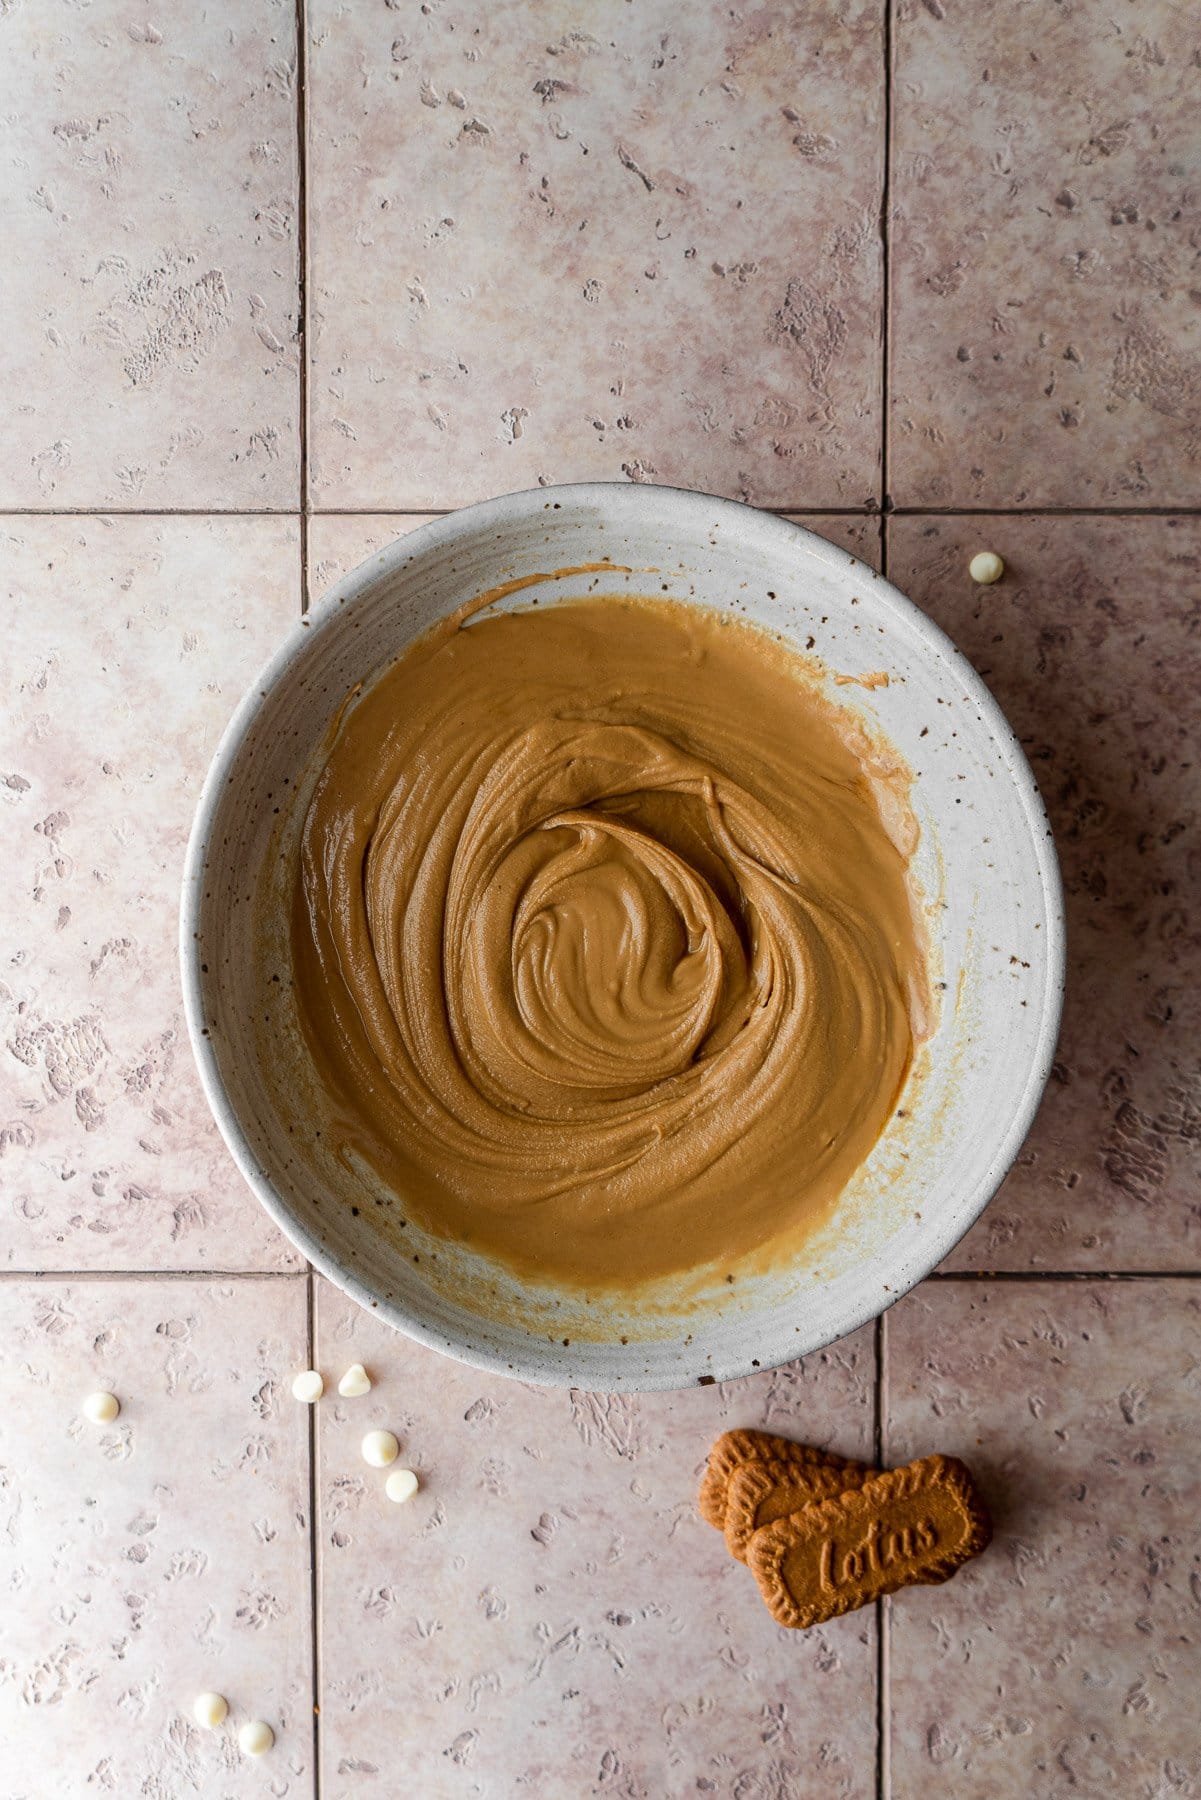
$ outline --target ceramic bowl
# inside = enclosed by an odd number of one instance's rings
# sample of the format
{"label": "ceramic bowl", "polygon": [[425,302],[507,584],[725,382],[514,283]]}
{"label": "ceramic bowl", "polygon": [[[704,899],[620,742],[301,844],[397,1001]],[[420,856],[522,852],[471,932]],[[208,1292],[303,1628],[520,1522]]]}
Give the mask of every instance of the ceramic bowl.
{"label": "ceramic bowl", "polygon": [[[949,639],[891,585],[841,549],[782,519],[708,496],[644,485],[590,484],[509,495],[428,523],[372,557],[334,587],[285,642],[239,707],[212,762],[189,845],[182,904],[182,967],[188,1025],[204,1085],[219,1126],[247,1182],[286,1234],[326,1277],[411,1337],[471,1363],[536,1381],[599,1390],[666,1388],[730,1378],[776,1365],[824,1345],[874,1317],[932,1269],[972,1225],[1008,1171],[1032,1120],[1051,1064],[1060,1012],[1064,952],[1061,885],[1050,831],[1031,771],[995,700]],[[912,800],[922,835],[914,866],[929,922],[940,1006],[937,1030],[914,1066],[903,1106],[823,1227],[790,1266],[688,1300],[671,1288],[603,1302],[522,1284],[461,1250],[419,1259],[412,1234],[385,1235],[372,1223],[371,1177],[345,1168],[318,1127],[324,1098],[306,1079],[307,1060],[267,974],[287,956],[283,916],[291,830],[315,753],[340,702],[438,617],[499,582],[607,559],[636,571],[604,577],[606,591],[657,592],[759,622],[819,657],[832,678],[887,671],[888,686],[839,685],[832,691],[893,743],[914,772]],[[595,589],[596,575],[564,573],[538,591],[542,606]]]}

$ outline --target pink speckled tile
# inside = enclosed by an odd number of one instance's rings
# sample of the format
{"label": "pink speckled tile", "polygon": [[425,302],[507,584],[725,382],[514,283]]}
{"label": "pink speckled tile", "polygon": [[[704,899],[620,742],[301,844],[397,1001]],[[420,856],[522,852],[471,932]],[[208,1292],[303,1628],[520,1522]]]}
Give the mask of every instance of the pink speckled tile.
{"label": "pink speckled tile", "polygon": [[13,1269],[276,1268],[300,1263],[245,1187],[216,1132],[196,1078],[184,1027],[177,965],[178,897],[184,847],[203,774],[234,704],[298,612],[298,525],[294,519],[9,518],[0,520],[6,635],[0,706],[0,856],[8,882],[0,994],[0,1262]]}
{"label": "pink speckled tile", "polygon": [[945,1587],[911,1588],[890,1602],[891,1791],[896,1800],[927,1793],[967,1800],[1149,1800],[1196,1793],[1201,1785],[1196,1696],[1201,1688],[1201,1475],[1196,1424],[1201,1382],[1201,1283],[1158,1280],[1120,1283],[930,1283],[888,1315],[888,1460],[895,1464],[935,1451],[964,1455],[994,1512],[995,1542]]}
{"label": "pink speckled tile", "polygon": [[[708,1447],[722,1429],[750,1423],[866,1457],[873,1432],[871,1328],[800,1364],[731,1385],[658,1396],[597,1396],[542,1389],[481,1374],[415,1346],[321,1283],[317,1289],[320,1365],[331,1387],[351,1360],[363,1360],[377,1385],[365,1400],[323,1402],[319,1418],[321,1587],[323,1596],[322,1793],[329,1800],[387,1793],[401,1752],[406,1785],[443,1796],[695,1795],[828,1800],[875,1794],[874,1614],[865,1611],[804,1635],[774,1626],[749,1575],[695,1511],[695,1492]],[[403,1508],[384,1497],[384,1473],[367,1468],[358,1451],[363,1432],[382,1424],[401,1437],[401,1463],[420,1472],[423,1490]]]}
{"label": "pink speckled tile", "polygon": [[5,253],[0,260],[0,308],[7,352],[5,450],[0,476],[0,505],[12,507],[289,507],[297,504],[299,472],[297,305],[295,15],[292,0],[241,0],[234,6],[134,8],[118,0],[37,0],[37,5],[0,6],[0,185]]}
{"label": "pink speckled tile", "polygon": [[[430,515],[410,514],[313,515],[308,524],[309,589],[314,601],[333,583],[352,570],[358,563],[413,528],[426,522]],[[879,517],[863,515],[792,515],[800,523],[845,548],[876,569],[880,563]]]}
{"label": "pink speckled tile", "polygon": [[824,0],[743,10],[601,0],[585,9],[567,0],[451,0],[402,10],[318,0],[309,7],[309,166],[312,327],[309,436],[313,501],[326,509],[448,506],[545,481],[593,478],[657,480],[782,506],[865,505],[879,495],[883,75],[880,0]]}
{"label": "pink speckled tile", "polygon": [[[313,1793],[312,1758],[308,1416],[289,1394],[290,1375],[306,1356],[306,1284],[302,1277],[215,1282],[136,1280],[0,1282],[0,1331],[5,1353],[4,1405],[0,1408],[0,1588],[4,1623],[0,1653],[0,1785],[10,1800],[113,1794],[119,1799],[265,1794],[297,1800]],[[276,1730],[276,1748],[257,1767],[238,1753],[236,1725],[256,1716]],[[190,1716],[194,1696],[211,1688],[230,1701],[230,1721],[216,1733],[201,1731]],[[118,1394],[123,1410],[111,1426],[92,1425],[78,1411],[84,1396],[100,1386]]]}
{"label": "pink speckled tile", "polygon": [[1197,251],[1196,19],[1178,0],[1137,0],[1105,11],[1070,2],[1048,6],[1002,0],[898,0],[894,34],[891,254],[890,485],[893,501],[907,505],[1192,505],[1201,497],[1201,267]]}
{"label": "pink speckled tile", "polygon": [[[949,1263],[959,1269],[1201,1269],[1201,939],[1197,930],[1201,851],[1197,748],[1201,716],[1201,520],[1149,518],[894,518],[888,523],[890,577],[943,625],[985,676],[1021,738],[1047,802],[1064,871],[1068,910],[1068,984],[1058,1060],[1037,1122],[1006,1185]],[[1009,571],[995,587],[978,588],[966,574],[969,557],[982,547],[1000,551]]]}
{"label": "pink speckled tile", "polygon": [[845,549],[874,570],[879,570],[881,563],[881,520],[879,516],[808,513],[792,513],[787,515],[792,520]]}
{"label": "pink speckled tile", "polygon": [[313,515],[308,524],[308,589],[314,603],[335,582],[350,572],[362,561],[409,531],[427,522],[431,514],[353,515]]}

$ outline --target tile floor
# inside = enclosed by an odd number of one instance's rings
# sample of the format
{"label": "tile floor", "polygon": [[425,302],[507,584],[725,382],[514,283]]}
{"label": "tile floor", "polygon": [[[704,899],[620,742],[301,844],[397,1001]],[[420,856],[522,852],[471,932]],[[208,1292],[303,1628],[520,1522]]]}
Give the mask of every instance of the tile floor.
{"label": "tile floor", "polygon": [[[1192,21],[1172,0],[1128,0],[1105,16],[991,0],[826,0],[738,9],[618,0],[239,0],[186,9],[49,0],[0,9],[0,203],[11,253],[0,259],[9,422],[0,456],[0,556],[8,633],[0,717],[0,849],[5,873],[0,994],[0,1595],[0,1793],[42,1795],[510,1796],[1138,1800],[1201,1792],[1201,1462],[1201,1042],[1197,742],[1201,685],[1201,288]],[[233,701],[308,595],[424,514],[517,486],[587,477],[678,482],[793,512],[883,568],[951,631],[996,690],[1027,747],[1055,822],[1069,895],[1071,982],[1056,1075],[1017,1170],[946,1268],[869,1329],[798,1365],[731,1386],[641,1399],[550,1393],[475,1375],[387,1334],[307,1272],[243,1190],[209,1123],[181,1030],[173,910],[196,787]],[[803,1638],[775,1630],[691,1505],[696,1471],[723,1425],[754,1422],[894,1462],[942,1448],[970,1456],[997,1511],[995,1547],[946,1589],[912,1592]],[[207,1685],[276,1727],[277,1748],[257,1766],[192,1724],[186,1702]],[[392,1425],[426,1485],[408,1509],[390,1509],[354,1449],[365,1420]],[[299,1411],[287,1382],[312,1357],[331,1379],[360,1356],[378,1378],[370,1400]],[[82,1427],[78,1397],[101,1384],[123,1395],[114,1427]],[[1001,587],[974,589],[965,562],[988,545],[1010,565]]]}

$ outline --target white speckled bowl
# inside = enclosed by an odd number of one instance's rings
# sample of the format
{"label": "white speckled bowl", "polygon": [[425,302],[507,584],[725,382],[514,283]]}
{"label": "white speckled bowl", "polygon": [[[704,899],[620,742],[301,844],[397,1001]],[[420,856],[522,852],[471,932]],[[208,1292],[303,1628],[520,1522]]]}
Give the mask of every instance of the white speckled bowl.
{"label": "white speckled bowl", "polygon": [[[343,579],[281,648],[238,709],[211,765],[189,846],[182,903],[182,969],[188,1023],[204,1086],[223,1134],[247,1181],[283,1230],[325,1275],[401,1330],[462,1360],[535,1380],[597,1390],[666,1388],[738,1376],[812,1351],[874,1317],[933,1268],[976,1219],[1009,1168],[1035,1113],[1053,1055],[1060,1012],[1064,953],[1061,886],[1049,827],[1029,767],[994,699],[951,641],[899,592],[841,549],[788,522],[727,501],[659,487],[594,484],[518,493],[438,519],[403,538]],[[921,841],[915,868],[928,908],[943,998],[937,1031],[906,1086],[906,1103],[802,1258],[786,1270],[723,1287],[688,1305],[666,1288],[650,1304],[582,1303],[577,1296],[533,1290],[455,1250],[413,1261],[414,1232],[388,1239],[371,1223],[370,1182],[350,1175],[314,1134],[323,1099],[308,1086],[301,1040],[279,1023],[281,982],[268,991],[270,963],[282,957],[283,933],[264,939],[252,901],[274,883],[297,785],[339,702],[437,617],[502,580],[607,558],[643,572],[604,578],[606,591],[658,591],[760,621],[817,654],[832,673],[889,672],[887,688],[838,687],[838,696],[883,731],[912,767]],[[597,578],[578,574],[539,588],[540,603],[586,594]]]}

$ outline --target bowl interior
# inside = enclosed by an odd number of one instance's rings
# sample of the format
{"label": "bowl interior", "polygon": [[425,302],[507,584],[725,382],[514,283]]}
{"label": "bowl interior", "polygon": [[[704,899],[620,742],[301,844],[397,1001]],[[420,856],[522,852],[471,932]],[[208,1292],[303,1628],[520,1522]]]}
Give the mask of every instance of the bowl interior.
{"label": "bowl interior", "polygon": [[[890,585],[840,549],[789,523],[728,502],[657,488],[596,485],[515,495],[433,522],[370,559],[334,589],[277,654],[233,719],[207,781],[189,851],[182,930],[185,1000],[202,1076],[220,1126],[247,1179],[287,1233],[324,1273],[401,1329],[454,1356],[534,1380],[598,1389],[672,1387],[773,1366],[834,1339],[880,1311],[934,1266],[978,1216],[1017,1153],[1049,1070],[1058,1024],[1063,958],[1061,893],[1049,830],[1031,773],[995,702],[948,639]],[[596,593],[661,593],[760,622],[821,659],[833,678],[887,672],[888,686],[839,685],[837,696],[898,749],[916,775],[911,796],[922,834],[914,870],[926,903],[940,1000],[936,1033],[920,1055],[900,1111],[824,1227],[793,1266],[690,1299],[664,1288],[649,1302],[603,1302],[521,1286],[462,1252],[422,1258],[411,1237],[397,1244],[375,1227],[371,1174],[346,1168],[317,1129],[323,1107],[287,1007],[286,942],[280,921],[289,868],[289,829],[304,801],[304,774],[343,696],[386,664],[436,618],[497,583],[550,573],[539,604]]]}

